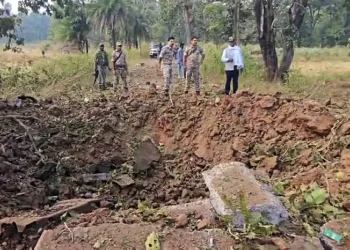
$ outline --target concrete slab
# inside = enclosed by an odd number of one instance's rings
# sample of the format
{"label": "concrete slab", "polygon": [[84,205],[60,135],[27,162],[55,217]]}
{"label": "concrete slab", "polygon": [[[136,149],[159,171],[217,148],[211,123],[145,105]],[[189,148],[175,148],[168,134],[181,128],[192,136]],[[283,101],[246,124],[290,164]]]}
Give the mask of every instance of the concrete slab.
{"label": "concrete slab", "polygon": [[233,163],[220,164],[209,170],[202,173],[206,184],[210,192],[210,199],[213,207],[219,215],[233,215],[235,218],[235,225],[238,227],[242,227],[244,223],[244,219],[240,212],[240,194],[243,193],[247,202],[247,206],[250,212],[258,212],[262,214],[266,222],[273,224],[277,224],[282,221],[288,219],[288,213],[278,198],[272,193],[267,184],[260,183],[255,177],[252,171],[243,164],[239,162],[231,162]]}

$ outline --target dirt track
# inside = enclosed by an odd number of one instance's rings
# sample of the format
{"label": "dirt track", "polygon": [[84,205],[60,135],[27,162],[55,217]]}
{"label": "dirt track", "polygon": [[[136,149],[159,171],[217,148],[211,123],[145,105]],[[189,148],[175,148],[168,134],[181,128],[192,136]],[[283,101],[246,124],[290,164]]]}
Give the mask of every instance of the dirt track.
{"label": "dirt track", "polygon": [[[327,187],[332,197],[339,197],[343,200],[347,199],[345,190],[350,188],[349,183],[343,180],[350,178],[348,152],[343,150],[350,144],[350,126],[336,107],[323,105],[309,100],[294,100],[280,96],[257,95],[243,91],[235,96],[225,97],[214,95],[208,86],[200,97],[191,94],[185,97],[179,84],[173,93],[174,106],[163,96],[160,87],[162,80],[154,62],[133,69],[134,83],[130,95],[108,91],[88,96],[81,100],[66,96],[51,100],[44,100],[35,105],[26,101],[22,107],[17,109],[5,107],[0,110],[0,218],[24,214],[34,210],[40,214],[43,209],[51,206],[58,201],[73,198],[99,198],[109,201],[111,208],[137,208],[138,200],[145,201],[152,207],[180,204],[207,197],[208,191],[202,179],[202,172],[216,164],[235,160],[243,162],[251,168],[261,169],[277,180],[291,180],[291,188],[314,182]],[[142,170],[137,167],[138,157],[149,156],[149,148],[138,156],[136,152],[147,136],[155,141],[161,157]],[[136,183],[124,188],[109,180],[87,180],[88,174],[98,174],[117,176],[128,173]],[[338,172],[345,173],[344,179],[334,178]]]}

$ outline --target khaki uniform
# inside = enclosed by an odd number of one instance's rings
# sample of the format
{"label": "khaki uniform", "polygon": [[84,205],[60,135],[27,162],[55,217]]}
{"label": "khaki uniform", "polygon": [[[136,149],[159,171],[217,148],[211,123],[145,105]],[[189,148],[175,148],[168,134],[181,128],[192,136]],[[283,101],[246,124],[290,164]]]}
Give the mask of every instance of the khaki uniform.
{"label": "khaki uniform", "polygon": [[192,76],[195,85],[195,89],[198,93],[200,90],[200,59],[205,55],[204,51],[201,47],[197,46],[196,47],[190,46],[188,47],[187,47],[185,51],[184,56],[187,57],[186,72],[186,90],[187,92],[190,88],[190,84],[192,81]]}
{"label": "khaki uniform", "polygon": [[95,58],[95,65],[97,69],[99,72],[98,76],[99,82],[100,87],[106,87],[106,81],[108,66],[108,55],[106,51],[102,51],[100,50],[96,53]]}
{"label": "khaki uniform", "polygon": [[168,91],[172,83],[172,76],[173,78],[172,71],[173,57],[174,53],[173,48],[172,48],[168,45],[163,47],[159,57],[162,58],[163,66],[163,72],[165,83],[164,91]]}
{"label": "khaki uniform", "polygon": [[127,78],[128,71],[128,67],[125,53],[122,51],[114,51],[112,59],[115,72],[114,89],[119,85],[120,79],[122,79],[124,86],[125,89],[128,89]]}

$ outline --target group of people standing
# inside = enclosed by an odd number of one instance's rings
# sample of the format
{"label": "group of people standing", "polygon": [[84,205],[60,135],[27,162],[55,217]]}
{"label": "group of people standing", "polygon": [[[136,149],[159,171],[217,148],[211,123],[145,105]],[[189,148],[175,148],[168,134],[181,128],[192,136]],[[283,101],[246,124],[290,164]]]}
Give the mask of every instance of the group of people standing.
{"label": "group of people standing", "polygon": [[[195,87],[196,94],[200,96],[200,66],[203,62],[205,58],[205,54],[203,49],[198,45],[198,38],[194,36],[191,40],[191,44],[186,48],[184,50],[184,44],[181,44],[177,52],[178,68],[179,72],[178,73],[178,78],[186,78],[185,94],[189,91],[193,79]],[[162,68],[165,82],[165,86],[164,91],[166,96],[170,95],[169,94],[169,90],[172,84],[173,72],[173,68],[172,68],[174,57],[174,53],[175,37],[169,37],[167,45],[163,47],[159,56],[159,68]]]}
{"label": "group of people standing", "polygon": [[128,66],[125,53],[123,52],[121,43],[117,41],[116,45],[116,49],[113,53],[111,61],[112,61],[112,69],[109,65],[108,54],[105,50],[104,44],[99,44],[99,49],[95,55],[94,72],[95,77],[97,77],[99,81],[99,88],[102,90],[107,88],[106,84],[107,70],[113,70],[114,76],[114,80],[113,87],[115,92],[119,83],[121,78],[124,84],[124,91],[128,91],[127,77],[128,73]]}
{"label": "group of people standing", "polygon": [[[193,82],[196,95],[200,95],[200,68],[205,58],[205,53],[202,47],[198,46],[198,37],[193,37],[189,46],[185,48],[183,43],[181,43],[179,48],[175,50],[175,37],[169,37],[167,45],[161,48],[159,56],[159,68],[162,68],[165,83],[164,90],[166,96],[169,96],[169,91],[172,85],[173,75],[173,60],[177,58],[178,72],[178,78],[186,78],[185,93],[188,93]],[[243,72],[244,66],[243,58],[241,49],[236,43],[233,37],[228,38],[229,45],[223,52],[221,60],[225,64],[226,80],[224,94],[229,95],[231,88],[231,81],[233,84],[233,93],[237,93],[239,75]],[[128,66],[125,54],[122,49],[122,44],[118,42],[116,45],[116,49],[113,53],[112,60],[112,65],[115,79],[113,86],[115,91],[119,83],[120,79],[124,82],[124,90],[128,91],[127,77],[128,73]],[[103,44],[100,44],[99,49],[95,57],[95,77],[98,76],[100,89],[106,89],[106,82],[107,70],[112,70],[109,66],[108,56]],[[176,57],[174,55],[176,51]]]}
{"label": "group of people standing", "polygon": [[[159,68],[162,68],[164,77],[165,84],[164,91],[167,97],[169,94],[169,89],[171,88],[173,75],[173,70],[172,66],[174,58],[177,58],[178,74],[178,78],[186,78],[185,93],[188,93],[193,81],[195,88],[196,95],[200,95],[200,67],[205,58],[205,53],[202,47],[198,46],[198,37],[193,37],[189,46],[185,48],[182,42],[177,50],[175,46],[175,37],[168,37],[168,44],[161,49],[159,56]],[[231,81],[233,84],[233,93],[236,93],[238,89],[238,81],[240,73],[242,73],[244,68],[244,62],[241,49],[237,44],[233,37],[228,38],[229,46],[223,51],[221,60],[225,65],[226,81],[224,94],[229,95],[231,87]],[[174,51],[176,51],[176,56],[174,56]]]}

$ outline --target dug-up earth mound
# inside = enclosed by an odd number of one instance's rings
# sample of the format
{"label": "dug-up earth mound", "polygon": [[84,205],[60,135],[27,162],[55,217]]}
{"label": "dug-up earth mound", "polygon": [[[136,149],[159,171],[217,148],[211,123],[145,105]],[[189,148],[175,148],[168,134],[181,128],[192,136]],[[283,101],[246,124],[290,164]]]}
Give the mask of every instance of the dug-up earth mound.
{"label": "dug-up earth mound", "polygon": [[[128,95],[107,92],[82,98],[63,97],[56,100],[41,100],[35,104],[25,100],[19,108],[8,102],[0,102],[0,216],[2,249],[33,249],[39,240],[37,249],[142,249],[149,234],[162,228],[162,243],[170,249],[215,249],[212,241],[216,238],[216,249],[229,249],[238,242],[218,214],[213,212],[211,192],[203,178],[203,173],[222,163],[241,162],[254,172],[256,180],[274,186],[274,192],[284,204],[293,223],[301,226],[300,232],[279,229],[279,233],[291,240],[296,235],[316,234],[324,223],[345,215],[349,198],[350,182],[350,123],[342,110],[330,103],[326,106],[310,100],[296,100],[279,95],[256,95],[249,92],[242,92],[233,97],[201,96],[187,96],[176,92],[172,95],[174,106],[158,92],[152,84],[149,89],[135,89]],[[193,202],[204,202],[199,215],[187,209],[174,215],[158,212],[163,209]],[[324,198],[314,204],[305,196],[316,190],[322,190]],[[246,197],[252,192],[249,186],[243,184]],[[324,203],[332,207],[331,213],[323,208]],[[271,244],[280,247],[275,238]],[[70,200],[74,205],[61,205]],[[244,175],[240,181],[245,182]]]}

